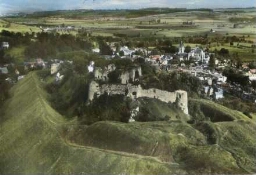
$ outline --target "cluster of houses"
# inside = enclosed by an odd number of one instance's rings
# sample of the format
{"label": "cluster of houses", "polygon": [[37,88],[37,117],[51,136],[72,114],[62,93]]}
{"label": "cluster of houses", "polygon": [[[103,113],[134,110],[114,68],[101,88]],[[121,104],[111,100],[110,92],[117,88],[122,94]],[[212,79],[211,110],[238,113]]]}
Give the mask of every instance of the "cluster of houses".
{"label": "cluster of houses", "polygon": [[47,62],[46,62],[42,59],[41,58],[37,58],[37,59],[30,61],[24,62],[24,66],[25,70],[31,69],[31,70],[39,68],[46,68]]}
{"label": "cluster of houses", "polygon": [[75,30],[75,26],[64,26],[50,27],[43,28],[42,26],[38,27],[43,31],[41,32],[65,32],[74,31]]}
{"label": "cluster of houses", "polygon": [[[136,55],[136,51],[137,53],[139,52],[144,54],[142,55],[147,55],[145,59],[146,61],[151,62],[154,66],[154,64],[158,64],[163,66],[170,65],[170,61],[176,59],[174,60],[181,61],[187,61],[192,59],[196,63],[200,62],[206,65],[208,65],[208,63],[210,59],[210,54],[204,51],[202,48],[198,47],[192,48],[190,52],[188,53],[185,52],[185,47],[182,41],[179,45],[179,49],[178,53],[173,54],[153,55],[152,55],[150,50],[143,48],[136,48],[132,49],[127,46],[123,46],[117,51],[115,44],[116,43],[108,43],[110,47],[113,52],[113,55],[103,56],[106,58],[110,58],[110,59],[115,57],[115,54],[121,57],[122,58],[128,58],[133,60],[139,57],[141,57],[141,55]],[[95,48],[91,50],[95,53],[100,53],[100,49],[99,48]],[[122,55],[119,54],[122,53]]]}
{"label": "cluster of houses", "polygon": [[224,98],[224,91],[222,87],[223,84],[226,84],[227,77],[226,77],[221,74],[217,72],[212,72],[209,70],[204,69],[200,66],[196,67],[194,67],[188,70],[183,70],[185,71],[192,75],[197,77],[202,83],[203,85],[203,89],[202,94],[203,94],[216,100],[223,98]]}
{"label": "cluster of houses", "polygon": [[[179,46],[179,50],[176,54],[155,55],[151,55],[151,51],[143,48],[139,48],[131,49],[126,46],[120,47],[120,51],[124,52],[121,58],[128,58],[133,60],[138,57],[134,54],[137,50],[143,53],[148,56],[143,56],[146,62],[149,62],[153,66],[159,69],[170,71],[175,70],[175,68],[183,67],[182,70],[187,72],[197,77],[202,81],[204,85],[204,90],[203,88],[202,93],[212,98],[217,100],[223,98],[224,98],[224,93],[226,89],[222,87],[227,84],[226,79],[228,78],[217,72],[210,72],[208,68],[211,53],[205,52],[203,48],[198,47],[192,48],[187,54],[185,51],[185,47],[183,43],[184,42],[180,42]],[[217,68],[225,68],[228,64],[229,60],[221,60],[215,59],[215,64]],[[247,75],[251,81],[256,80],[256,70],[253,69],[248,71],[245,75]],[[188,70],[183,62],[190,60],[194,61]],[[107,78],[106,73],[107,71],[100,70],[96,70],[96,72],[101,72],[100,75]],[[118,54],[114,44],[110,45],[113,51]],[[100,51],[98,48],[93,51],[99,53]],[[200,62],[202,66],[196,66]],[[105,71],[105,76],[103,75]],[[110,56],[109,58],[113,57]],[[194,65],[194,67],[191,66]]]}

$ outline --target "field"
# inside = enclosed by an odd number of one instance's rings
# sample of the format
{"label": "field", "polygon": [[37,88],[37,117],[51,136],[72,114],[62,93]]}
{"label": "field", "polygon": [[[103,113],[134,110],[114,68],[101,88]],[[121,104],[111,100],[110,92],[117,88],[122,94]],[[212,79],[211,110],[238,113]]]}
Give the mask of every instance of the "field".
{"label": "field", "polygon": [[19,24],[12,22],[9,23],[1,19],[0,20],[0,31],[5,30],[6,30],[14,32],[20,32],[22,33],[31,32],[31,30],[34,32],[40,32],[41,30],[37,27],[33,26],[29,26],[21,24]]}
{"label": "field", "polygon": [[[196,129],[187,123],[179,121],[161,122],[149,122],[143,123],[137,122],[128,124],[108,121],[98,122],[89,126],[83,125],[78,125],[76,118],[67,120],[50,107],[48,100],[48,94],[42,89],[42,85],[35,72],[27,74],[27,77],[14,86],[11,92],[11,99],[7,101],[1,113],[0,130],[0,166],[1,174],[80,174],[84,173],[97,174],[118,174],[122,173],[135,174],[181,174],[188,173],[190,174],[211,172],[218,173],[226,173],[230,174],[237,173],[242,174],[256,171],[254,165],[256,160],[252,153],[255,151],[256,143],[254,136],[255,128],[255,123],[242,114],[219,105],[214,105],[218,110],[233,116],[234,121],[213,123],[209,122],[205,124],[208,127],[212,128],[217,139],[215,145],[208,141],[210,137],[206,135],[203,125]],[[213,102],[203,101],[196,101],[207,105],[213,106]]]}
{"label": "field", "polygon": [[[113,32],[107,29],[124,29],[124,31],[128,32],[127,29],[131,29],[131,31],[138,28],[143,29],[150,29],[152,34],[156,32],[156,37],[173,37],[188,36],[199,34],[202,32],[209,32],[211,28],[217,32],[215,33],[228,33],[231,35],[241,34],[246,35],[250,34],[252,37],[256,34],[254,29],[255,25],[254,23],[250,23],[243,25],[245,27],[233,28],[234,23],[229,21],[229,18],[233,18],[237,17],[233,13],[227,14],[219,12],[190,11],[188,12],[181,12],[164,14],[156,15],[142,16],[138,16],[135,18],[127,18],[121,14],[116,17],[113,11],[113,16],[101,16],[96,13],[91,15],[87,16],[86,15],[81,18],[70,17],[64,14],[59,16],[49,16],[40,18],[36,18],[32,16],[27,17],[7,18],[5,19],[17,25],[24,30],[27,28],[23,25],[38,26],[49,26],[70,25],[78,27],[84,27],[89,30],[104,30],[106,33],[113,34]],[[248,10],[248,13],[243,13],[239,14],[240,18],[244,17],[251,18],[256,14]],[[184,26],[183,23],[188,21],[190,21],[194,24],[192,26],[188,25]],[[191,30],[193,26],[197,26],[196,28]]]}
{"label": "field", "polygon": [[252,44],[249,43],[239,42],[239,46],[237,45],[238,43],[236,42],[235,41],[233,46],[230,46],[229,42],[228,44],[219,44],[219,46],[218,47],[216,43],[212,43],[210,49],[213,53],[215,49],[220,50],[222,48],[228,49],[231,56],[232,55],[238,54],[238,55],[241,59],[242,60],[246,62],[253,61],[255,61],[256,56],[255,49],[254,51],[251,47]]}
{"label": "field", "polygon": [[[148,11],[140,13],[134,12],[122,11],[73,11],[50,13],[49,14],[41,13],[29,15],[25,17],[16,17],[0,19],[0,30],[6,30],[25,33],[26,32],[40,32],[39,26],[46,28],[48,27],[67,26],[75,26],[76,29],[83,28],[93,36],[115,37],[119,36],[123,36],[130,39],[137,38],[144,40],[150,39],[155,39],[184,37],[203,36],[207,35],[209,39],[231,36],[244,37],[247,45],[250,41],[249,47],[245,48],[230,47],[228,42],[218,47],[213,46],[210,50],[219,49],[223,47],[229,49],[231,54],[236,53],[241,57],[243,61],[253,61],[256,55],[253,52],[251,47],[252,43],[255,43],[256,37],[255,27],[256,27],[254,17],[256,13],[250,9],[242,11],[228,11],[228,12],[220,10],[212,11],[195,11],[182,11],[167,13],[154,14],[155,12],[151,15]],[[77,35],[78,30],[69,32],[70,34]],[[185,45],[194,45],[198,43],[185,43]],[[68,33],[66,32],[59,32],[62,33]]]}

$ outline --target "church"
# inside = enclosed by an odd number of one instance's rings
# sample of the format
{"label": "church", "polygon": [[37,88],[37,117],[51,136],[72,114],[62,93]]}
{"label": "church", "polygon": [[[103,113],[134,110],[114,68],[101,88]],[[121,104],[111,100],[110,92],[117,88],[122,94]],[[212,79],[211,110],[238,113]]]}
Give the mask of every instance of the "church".
{"label": "church", "polygon": [[178,55],[180,61],[189,60],[190,58],[194,58],[196,62],[197,61],[202,61],[200,62],[205,63],[207,64],[209,60],[209,55],[204,52],[204,50],[199,47],[194,47],[196,48],[190,49],[192,50],[188,53],[185,52],[185,47],[183,42],[181,40],[179,46],[179,51],[177,55]]}

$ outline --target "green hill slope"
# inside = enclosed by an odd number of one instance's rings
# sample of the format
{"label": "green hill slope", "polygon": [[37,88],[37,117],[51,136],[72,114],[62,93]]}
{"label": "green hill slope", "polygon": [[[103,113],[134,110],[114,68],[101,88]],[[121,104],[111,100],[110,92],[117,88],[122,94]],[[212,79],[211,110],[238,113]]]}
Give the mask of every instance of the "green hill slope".
{"label": "green hill slope", "polygon": [[40,87],[40,83],[37,79],[36,75],[33,73],[28,75],[25,79],[17,84],[12,90],[12,97],[7,103],[5,107],[5,121],[1,124],[0,135],[0,174],[37,174],[41,173],[46,174],[80,174],[84,173],[97,174],[101,173],[104,174],[116,174],[124,172],[128,172],[134,174],[140,173],[147,174],[162,174],[176,172],[177,168],[170,168],[169,164],[164,163],[145,157],[130,156],[120,153],[110,152],[96,148],[86,147],[68,144],[61,136],[61,127],[74,123],[68,123],[57,113],[50,107],[46,100],[47,95]]}
{"label": "green hill slope", "polygon": [[225,122],[208,122],[213,131],[217,139],[215,144],[208,142],[207,134],[204,129],[193,126],[181,121],[157,122],[147,122],[143,123],[137,122],[127,124],[123,123],[106,121],[98,122],[88,126],[84,125],[79,125],[75,118],[73,121],[68,121],[51,108],[47,101],[48,95],[42,90],[40,81],[35,73],[30,73],[26,78],[15,85],[11,92],[12,96],[10,100],[5,104],[0,126],[0,174],[118,174],[183,174],[216,173],[239,174],[256,172],[253,166],[255,163],[255,155],[256,141],[252,136],[255,135],[255,124],[249,120],[240,120]]}

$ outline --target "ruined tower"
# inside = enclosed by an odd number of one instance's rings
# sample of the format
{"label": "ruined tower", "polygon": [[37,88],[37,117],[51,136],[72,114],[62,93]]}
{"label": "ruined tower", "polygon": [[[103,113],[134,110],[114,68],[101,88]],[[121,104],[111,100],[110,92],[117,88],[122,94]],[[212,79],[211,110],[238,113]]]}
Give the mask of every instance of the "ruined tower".
{"label": "ruined tower", "polygon": [[88,100],[91,101],[94,99],[94,96],[96,92],[96,95],[100,95],[100,91],[99,84],[97,82],[93,81],[89,84],[89,85]]}
{"label": "ruined tower", "polygon": [[174,92],[176,92],[176,98],[177,106],[186,114],[188,114],[188,105],[187,92],[182,90],[178,90]]}

